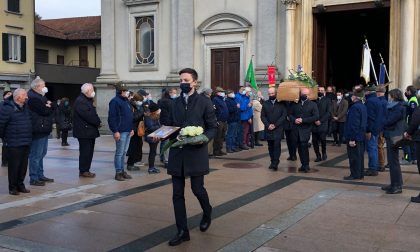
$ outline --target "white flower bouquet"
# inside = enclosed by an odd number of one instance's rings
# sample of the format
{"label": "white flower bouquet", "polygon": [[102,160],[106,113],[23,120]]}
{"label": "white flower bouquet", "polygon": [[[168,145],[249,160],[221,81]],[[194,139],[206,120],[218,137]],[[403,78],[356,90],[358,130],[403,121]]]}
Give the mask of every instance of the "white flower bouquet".
{"label": "white flower bouquet", "polygon": [[184,145],[190,144],[192,145],[196,145],[208,142],[209,140],[206,135],[202,134],[204,133],[204,129],[202,127],[196,126],[190,126],[182,128],[177,138],[170,141],[163,147],[164,151],[172,147],[181,147]]}

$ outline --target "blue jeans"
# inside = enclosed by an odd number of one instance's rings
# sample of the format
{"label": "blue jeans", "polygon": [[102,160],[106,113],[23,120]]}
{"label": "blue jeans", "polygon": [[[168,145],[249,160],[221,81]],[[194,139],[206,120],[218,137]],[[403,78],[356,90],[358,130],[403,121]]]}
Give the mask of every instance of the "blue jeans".
{"label": "blue jeans", "polygon": [[114,164],[116,172],[117,173],[122,173],[124,170],[124,162],[126,153],[129,146],[130,138],[130,132],[120,132],[120,140],[116,142],[116,150],[114,160]]}
{"label": "blue jeans", "polygon": [[228,126],[226,138],[226,148],[227,150],[231,150],[239,147],[236,138],[237,140],[238,127],[238,123],[236,122],[231,122],[227,124],[229,125]]}
{"label": "blue jeans", "polygon": [[368,169],[370,170],[377,171],[378,169],[378,147],[377,142],[378,136],[376,136],[372,134],[370,140],[365,140],[366,148],[366,150],[368,154]]}
{"label": "blue jeans", "polygon": [[239,122],[241,121],[237,122],[237,129],[236,142],[235,146],[239,146],[237,147],[243,146],[243,140],[244,142],[243,135],[243,127],[241,122]]}
{"label": "blue jeans", "polygon": [[48,136],[43,137],[35,139],[32,140],[29,157],[29,170],[30,182],[38,181],[40,178],[44,177],[43,160],[47,153],[48,145]]}

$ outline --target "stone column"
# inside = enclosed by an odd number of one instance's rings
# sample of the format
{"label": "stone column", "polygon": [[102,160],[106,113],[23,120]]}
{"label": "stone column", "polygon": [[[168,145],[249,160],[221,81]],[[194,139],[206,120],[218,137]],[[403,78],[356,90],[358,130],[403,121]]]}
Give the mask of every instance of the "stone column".
{"label": "stone column", "polygon": [[414,12],[415,4],[415,0],[406,0],[401,2],[401,23],[400,36],[401,40],[400,47],[400,87],[403,91],[408,85],[413,85],[414,75],[414,47],[415,19]]}
{"label": "stone column", "polygon": [[118,76],[116,72],[115,53],[116,47],[115,38],[116,40],[115,31],[115,4],[114,0],[101,0],[101,42],[101,53],[102,63],[100,76],[97,79],[98,82],[114,82],[118,80]]}
{"label": "stone column", "polygon": [[277,22],[277,0],[264,0],[262,1],[257,1],[257,16],[256,39],[256,59],[255,63],[256,79],[258,83],[262,82],[265,76],[264,84],[268,83],[267,82],[266,74],[267,70],[267,66],[272,64],[277,65],[276,54]]}
{"label": "stone column", "polygon": [[295,26],[296,28],[295,21],[296,9],[298,2],[298,0],[282,0],[282,2],[286,7],[286,38],[285,49],[286,47],[285,54],[285,69],[281,69],[285,76],[289,75],[288,74],[288,69],[292,68],[296,68],[295,55],[295,49],[296,51],[295,42]]}
{"label": "stone column", "polygon": [[179,77],[177,73],[180,69],[187,67],[194,67],[194,5],[193,0],[172,0],[171,3],[171,71],[167,77],[167,79],[176,81],[177,82],[179,81]]}

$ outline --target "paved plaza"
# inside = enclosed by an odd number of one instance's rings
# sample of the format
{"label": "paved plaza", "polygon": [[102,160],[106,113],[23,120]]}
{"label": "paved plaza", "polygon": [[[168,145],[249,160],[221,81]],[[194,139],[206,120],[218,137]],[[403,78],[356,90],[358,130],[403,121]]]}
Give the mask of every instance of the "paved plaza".
{"label": "paved plaza", "polygon": [[[211,171],[204,181],[213,207],[213,222],[208,231],[203,234],[198,228],[202,209],[186,183],[186,198],[191,240],[176,247],[169,247],[166,242],[176,234],[171,197],[172,190],[170,177],[162,167],[159,175],[148,175],[146,167],[131,173],[133,179],[122,182],[115,181],[113,164],[114,142],[110,136],[103,136],[97,140],[92,170],[98,175],[93,179],[78,177],[78,145],[76,139],[69,139],[70,147],[61,147],[61,141],[54,139],[49,139],[49,150],[44,162],[45,175],[54,178],[55,182],[42,187],[29,186],[26,180],[30,194],[15,196],[8,195],[7,168],[0,168],[0,251],[220,251],[418,251],[420,246],[420,204],[410,203],[410,197],[418,195],[420,188],[420,178],[414,165],[402,167],[404,184],[403,194],[387,195],[379,187],[389,183],[389,173],[385,172],[376,177],[367,177],[361,182],[348,182],[341,179],[349,173],[346,146],[338,147],[328,146],[328,160],[320,163],[311,163],[312,173],[298,173],[299,162],[286,161],[287,155],[284,142],[279,171],[275,172],[268,169],[269,160],[266,146],[210,160]],[[146,143],[143,160],[147,160],[148,147]],[[310,148],[312,161],[314,156]]]}

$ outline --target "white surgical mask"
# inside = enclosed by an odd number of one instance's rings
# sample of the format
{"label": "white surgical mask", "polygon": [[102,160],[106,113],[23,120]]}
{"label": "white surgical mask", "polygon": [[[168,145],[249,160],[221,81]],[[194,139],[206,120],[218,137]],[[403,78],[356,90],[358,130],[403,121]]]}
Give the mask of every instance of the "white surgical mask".
{"label": "white surgical mask", "polygon": [[229,94],[228,97],[233,98],[235,98],[235,94]]}
{"label": "white surgical mask", "polygon": [[223,98],[225,97],[225,93],[221,92],[217,94],[219,95],[219,96]]}
{"label": "white surgical mask", "polygon": [[90,98],[94,98],[95,96],[95,92],[93,91],[90,96],[92,97]]}
{"label": "white surgical mask", "polygon": [[169,96],[173,99],[177,98],[178,97],[176,94],[174,95]]}
{"label": "white surgical mask", "polygon": [[337,100],[341,100],[342,98],[342,96],[337,96]]}
{"label": "white surgical mask", "polygon": [[140,105],[144,104],[140,101],[136,101],[136,105],[138,106],[142,106]]}
{"label": "white surgical mask", "polygon": [[45,94],[48,93],[48,88],[47,87],[43,87],[41,91],[41,92]]}

